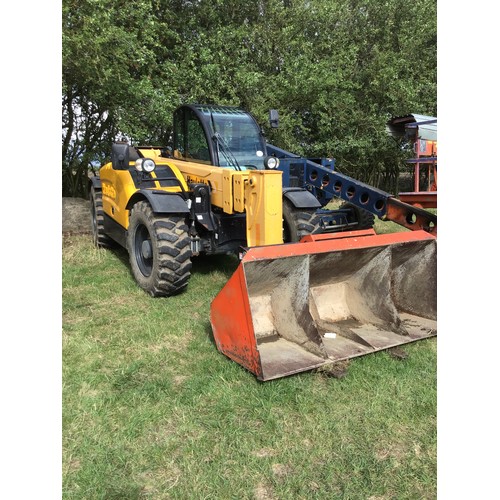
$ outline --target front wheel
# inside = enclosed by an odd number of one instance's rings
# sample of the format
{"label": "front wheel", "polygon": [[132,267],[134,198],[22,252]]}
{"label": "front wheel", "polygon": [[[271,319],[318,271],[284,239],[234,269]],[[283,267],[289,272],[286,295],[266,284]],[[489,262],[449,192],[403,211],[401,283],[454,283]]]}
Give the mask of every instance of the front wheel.
{"label": "front wheel", "polygon": [[142,201],[134,205],[131,212],[127,237],[127,246],[133,275],[140,287],[154,297],[174,295],[184,290],[187,286],[190,276],[192,254],[188,229],[184,217],[175,215],[158,215],[154,214],[149,203]]}
{"label": "front wheel", "polygon": [[305,236],[312,234],[316,234],[321,232],[320,223],[320,217],[317,213],[317,209],[302,209],[296,208],[289,200],[285,199],[283,201],[283,243],[298,242]]}

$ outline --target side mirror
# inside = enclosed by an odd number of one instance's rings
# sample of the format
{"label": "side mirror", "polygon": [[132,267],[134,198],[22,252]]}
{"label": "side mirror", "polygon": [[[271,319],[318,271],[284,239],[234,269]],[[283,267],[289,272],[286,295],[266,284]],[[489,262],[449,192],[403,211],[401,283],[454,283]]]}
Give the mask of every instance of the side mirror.
{"label": "side mirror", "polygon": [[278,111],[274,109],[271,109],[269,112],[269,122],[271,127],[274,128],[278,128],[279,124],[279,118]]}
{"label": "side mirror", "polygon": [[129,145],[126,143],[114,143],[112,146],[111,156],[111,160],[113,169],[120,170],[128,169],[129,165]]}

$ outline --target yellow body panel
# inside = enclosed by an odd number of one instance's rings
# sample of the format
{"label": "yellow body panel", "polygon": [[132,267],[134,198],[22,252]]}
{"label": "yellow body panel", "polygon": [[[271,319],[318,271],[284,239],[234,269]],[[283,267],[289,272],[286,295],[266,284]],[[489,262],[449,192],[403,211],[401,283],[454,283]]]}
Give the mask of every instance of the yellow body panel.
{"label": "yellow body panel", "polygon": [[234,214],[234,204],[232,188],[232,180],[234,175],[238,175],[242,180],[248,177],[248,171],[237,171],[229,169],[192,162],[179,160],[171,160],[170,162],[178,168],[185,178],[187,183],[203,183],[211,186],[211,204],[223,209],[226,214]]}
{"label": "yellow body panel", "polygon": [[110,162],[100,169],[100,178],[102,187],[103,203],[103,209],[105,213],[122,226],[127,229],[128,228],[129,212],[125,207],[129,199],[137,190],[131,178],[130,173],[126,170],[114,170]]}
{"label": "yellow body panel", "polygon": [[228,168],[209,166],[187,161],[177,160],[172,160],[184,176],[187,182],[204,183],[211,186],[211,203],[228,214],[247,212],[247,222],[246,233],[248,246],[257,246],[283,243],[282,226],[282,171],[252,170],[238,171]]}
{"label": "yellow body panel", "polygon": [[[158,166],[165,165],[170,167],[187,192],[189,183],[204,183],[211,187],[211,204],[222,209],[225,214],[243,213],[247,215],[246,233],[248,246],[258,246],[283,243],[282,234],[282,171],[254,170],[237,171],[232,169],[161,157],[159,149],[140,149],[143,156],[154,159]],[[128,170],[115,170],[110,162],[100,169],[104,212],[127,230],[129,223],[129,211],[125,208],[132,195],[138,190]],[[157,182],[155,189],[176,192],[182,191],[179,187],[161,187]]]}
{"label": "yellow body panel", "polygon": [[[129,170],[116,170],[112,168],[112,164],[108,163],[100,169],[100,178],[102,187],[103,203],[103,211],[116,222],[126,229],[128,229],[129,221],[129,211],[125,208],[128,202],[134,193],[139,190],[134,183]],[[150,152],[150,150],[142,150],[143,155],[154,159],[158,166],[165,165],[169,166],[173,171],[183,186],[184,190],[188,190],[185,180],[175,166],[163,158],[159,158],[156,154],[144,154]],[[180,187],[163,187],[157,182],[154,189],[167,191],[178,192],[182,191]],[[154,172],[151,177],[156,177]]]}
{"label": "yellow body panel", "polygon": [[279,244],[283,243],[282,196],[282,171],[261,171],[256,170],[250,172],[248,181],[245,185],[245,209],[247,216],[247,225],[246,229],[247,239],[247,245],[251,247],[264,245]]}

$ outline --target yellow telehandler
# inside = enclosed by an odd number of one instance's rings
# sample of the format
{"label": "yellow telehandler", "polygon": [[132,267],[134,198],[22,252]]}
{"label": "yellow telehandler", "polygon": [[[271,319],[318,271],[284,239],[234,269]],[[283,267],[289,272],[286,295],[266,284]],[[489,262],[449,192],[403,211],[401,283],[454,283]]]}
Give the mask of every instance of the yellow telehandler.
{"label": "yellow telehandler", "polygon": [[[436,335],[436,248],[437,218],[428,212],[403,204],[386,193],[338,173],[329,164],[303,159],[267,144],[255,119],[243,109],[225,106],[183,105],[174,112],[173,143],[170,148],[147,146],[134,147],[125,142],[113,143],[111,159],[90,182],[92,225],[94,243],[100,247],[123,246],[129,253],[132,273],[139,286],[154,297],[176,295],[188,286],[193,258],[200,254],[239,253],[240,266],[211,304],[211,324],[218,349],[265,381],[357,356]],[[372,228],[374,214],[395,221],[413,231],[378,236]],[[330,193],[346,200],[347,204],[336,211],[324,210],[322,200],[331,198]],[[303,183],[291,182],[293,172],[302,164]]]}

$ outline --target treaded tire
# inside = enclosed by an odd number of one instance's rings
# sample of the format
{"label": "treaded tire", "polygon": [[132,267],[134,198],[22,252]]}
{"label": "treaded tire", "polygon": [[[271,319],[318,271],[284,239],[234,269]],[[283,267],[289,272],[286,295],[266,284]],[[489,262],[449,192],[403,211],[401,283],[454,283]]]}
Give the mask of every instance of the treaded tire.
{"label": "treaded tire", "polygon": [[104,233],[104,215],[102,197],[102,192],[96,189],[92,185],[90,195],[91,220],[92,222],[92,232],[94,245],[100,248],[112,248],[116,246],[116,243],[108,236]]}
{"label": "treaded tire", "polygon": [[127,238],[127,246],[133,275],[139,286],[154,297],[174,295],[184,290],[187,286],[190,276],[192,252],[185,217],[174,215],[156,216],[148,202],[142,201],[135,204],[131,210]]}
{"label": "treaded tire", "polygon": [[297,209],[289,200],[283,199],[283,217],[284,221],[283,228],[283,235],[284,243],[296,242],[300,241],[303,237],[312,234],[316,234],[321,232],[320,223],[320,216],[316,213],[316,209]]}
{"label": "treaded tire", "polygon": [[342,204],[339,208],[342,209],[348,208],[353,209],[356,215],[356,219],[358,224],[356,228],[350,228],[353,229],[369,229],[373,228],[375,222],[375,218],[374,214],[355,205],[351,203],[347,202]]}

